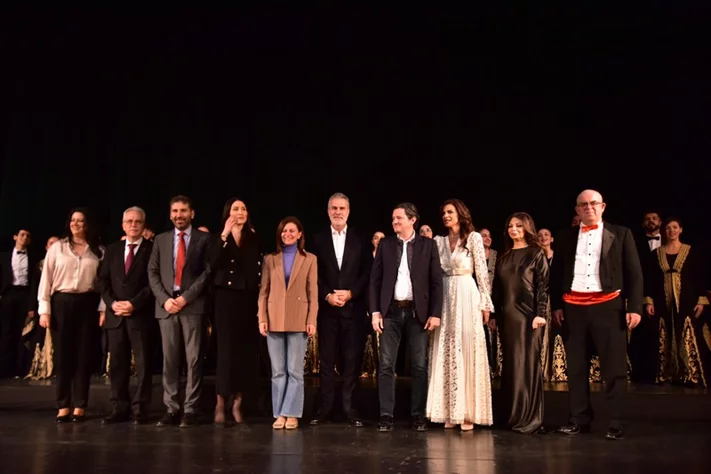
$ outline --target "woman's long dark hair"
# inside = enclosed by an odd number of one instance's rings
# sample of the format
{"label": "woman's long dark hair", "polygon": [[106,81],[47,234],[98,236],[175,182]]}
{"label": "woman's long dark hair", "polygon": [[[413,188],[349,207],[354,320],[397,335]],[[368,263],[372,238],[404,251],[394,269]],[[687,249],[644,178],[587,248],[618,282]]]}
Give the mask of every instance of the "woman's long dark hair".
{"label": "woman's long dark hair", "polygon": [[250,243],[256,236],[251,223],[251,213],[247,204],[244,200],[238,197],[232,197],[225,202],[223,209],[220,233],[224,227],[224,226],[230,215],[231,207],[236,201],[240,201],[244,203],[247,210],[248,215],[242,231],[240,235],[240,241],[235,243],[240,247]]}
{"label": "woman's long dark hair", "polygon": [[509,225],[514,218],[516,218],[522,221],[525,233],[525,239],[528,245],[532,247],[536,247],[540,248],[540,245],[538,241],[537,234],[534,221],[530,215],[524,212],[518,212],[509,216],[506,221],[504,228],[504,251],[505,253],[509,251],[513,248],[513,241],[508,233],[508,229]]}
{"label": "woman's long dark hair", "polygon": [[65,239],[73,246],[73,235],[70,226],[71,220],[74,213],[82,213],[84,220],[85,238],[90,251],[96,255],[99,259],[103,258],[103,252],[101,246],[101,239],[98,227],[95,223],[92,213],[88,208],[81,207],[73,209],[69,212],[62,238]]}
{"label": "woman's long dark hair", "polygon": [[292,222],[302,234],[301,238],[297,242],[297,246],[298,250],[302,255],[306,256],[305,247],[305,240],[304,229],[302,224],[297,217],[290,216],[281,220],[277,228],[276,237],[276,254],[282,252],[284,245],[282,240],[281,235],[286,225]]}
{"label": "woman's long dark hair", "polygon": [[455,209],[458,215],[459,235],[461,242],[461,246],[466,249],[469,255],[471,249],[467,248],[467,240],[470,234],[475,231],[475,227],[473,225],[470,211],[462,201],[458,199],[448,199],[440,206],[440,217],[442,217],[444,213],[444,208],[448,205],[452,205]]}

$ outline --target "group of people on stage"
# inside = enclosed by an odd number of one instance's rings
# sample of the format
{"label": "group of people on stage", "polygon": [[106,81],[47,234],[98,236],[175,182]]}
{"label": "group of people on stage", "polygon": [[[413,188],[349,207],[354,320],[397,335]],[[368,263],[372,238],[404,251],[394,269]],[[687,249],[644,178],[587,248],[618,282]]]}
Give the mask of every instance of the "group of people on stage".
{"label": "group of people on stage", "polygon": [[[458,199],[445,200],[439,211],[448,235],[430,236],[416,232],[419,214],[413,203],[399,203],[392,211],[393,236],[378,235],[375,253],[365,235],[347,225],[351,203],[341,192],[331,196],[326,207],[331,224],[307,244],[303,226],[297,217],[285,217],[276,228],[276,251],[263,258],[246,202],[236,197],[225,202],[219,238],[192,227],[195,209],[188,196],[176,196],[169,202],[173,230],[145,239],[146,214],[137,206],[123,212],[124,239],[103,248],[88,209],[72,210],[63,236],[49,247],[38,281],[36,310],[41,327],[51,330],[57,371],[57,422],[83,422],[88,401],[94,328],[98,322],[108,333],[113,411],[103,421],[145,423],[151,395],[149,322],[155,317],[159,323],[163,356],[163,400],[167,410],[157,426],[196,426],[205,346],[204,316],[212,311],[217,345],[217,390],[214,424],[243,423],[242,401],[258,387],[258,335],[266,338],[271,367],[273,429],[297,429],[304,406],[304,358],[309,337],[318,334],[320,409],[310,425],[324,424],[336,416],[336,365],[342,379],[341,408],[350,425],[362,427],[357,391],[366,334],[363,318],[367,315],[378,338],[379,431],[390,432],[394,427],[395,369],[400,343],[406,341],[412,376],[411,409],[413,429],[425,432],[429,421],[464,431],[495,424],[526,434],[543,432],[543,334],[550,322],[567,327],[565,344],[570,395],[570,423],[557,430],[570,435],[588,431],[592,417],[588,387],[589,339],[595,343],[611,417],[607,439],[623,439],[624,398],[627,384],[627,334],[640,323],[646,291],[638,251],[630,229],[602,221],[606,205],[598,191],[586,190],[579,195],[574,207],[581,222],[556,236],[555,264],[552,260],[550,231],[541,237],[528,213],[514,213],[505,221],[504,250],[492,261],[490,232],[475,232],[469,209]],[[660,280],[648,283],[667,292],[649,292],[647,314],[654,314],[660,299],[672,304],[670,331],[687,335],[698,329],[690,319],[678,324],[675,314],[698,318],[707,302],[700,299],[687,316],[693,297],[680,298],[681,266],[689,250],[674,243],[681,230],[680,225],[670,230]],[[501,404],[496,414],[492,409],[491,352],[486,333],[495,330],[500,334],[502,366]],[[27,264],[23,276],[15,250],[12,254],[13,292],[27,286]],[[178,399],[181,366],[187,366],[185,400]],[[132,354],[138,387],[133,397],[129,393]],[[708,354],[696,345],[694,358]],[[3,294],[0,306],[15,300]],[[677,369],[684,364],[676,360],[667,364]]]}

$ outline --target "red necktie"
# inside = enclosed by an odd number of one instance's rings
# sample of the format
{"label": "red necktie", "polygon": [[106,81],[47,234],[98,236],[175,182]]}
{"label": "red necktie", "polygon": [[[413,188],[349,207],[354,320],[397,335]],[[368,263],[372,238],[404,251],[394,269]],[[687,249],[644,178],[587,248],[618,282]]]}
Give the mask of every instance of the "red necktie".
{"label": "red necktie", "polygon": [[184,237],[185,233],[181,231],[178,235],[179,237],[176,265],[175,274],[175,285],[181,289],[181,283],[183,270],[185,262],[186,253],[186,249]]}
{"label": "red necktie", "polygon": [[582,231],[583,233],[587,232],[591,230],[594,230],[598,228],[598,226],[596,223],[595,225],[587,226],[583,225],[582,227]]}
{"label": "red necktie", "polygon": [[137,244],[130,244],[132,243],[128,244],[129,248],[129,252],[126,258],[125,263],[125,274],[128,274],[129,270],[130,269],[133,262],[135,256],[134,251],[135,248]]}

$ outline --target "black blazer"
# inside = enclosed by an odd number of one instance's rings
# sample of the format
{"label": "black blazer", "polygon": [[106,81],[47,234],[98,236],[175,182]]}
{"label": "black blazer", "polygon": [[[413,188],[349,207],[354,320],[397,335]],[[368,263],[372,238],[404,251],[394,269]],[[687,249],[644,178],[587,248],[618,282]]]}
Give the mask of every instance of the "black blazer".
{"label": "black blazer", "polygon": [[[413,290],[413,295],[417,317],[424,324],[429,317],[441,317],[443,300],[443,275],[437,246],[434,240],[416,234],[414,241],[407,246],[408,252],[408,263]],[[382,239],[378,247],[372,267],[370,278],[369,297],[369,306],[371,314],[379,311],[383,317],[387,314],[394,297],[394,290],[403,249],[403,243],[396,235]]]}
{"label": "black blazer", "polygon": [[[27,303],[27,311],[37,311],[38,307],[37,292],[41,275],[41,271],[37,270],[38,261],[31,252],[27,251],[28,263],[28,282],[30,290],[30,294]],[[12,267],[12,258],[13,250],[0,253],[0,297],[4,294],[8,288],[12,286],[14,277]]]}
{"label": "black blazer", "polygon": [[[628,312],[642,314],[643,284],[643,275],[637,248],[632,233],[628,228],[604,222],[602,248],[600,266],[600,278],[602,286],[604,292],[613,292],[621,289],[621,296],[626,300]],[[563,309],[563,295],[571,290],[574,274],[575,256],[580,228],[575,227],[563,230],[556,234],[556,241],[555,264],[551,265],[550,293],[552,310]]]}
{"label": "black blazer", "polygon": [[211,272],[212,286],[237,290],[258,291],[261,280],[261,266],[262,256],[260,250],[258,235],[252,233],[247,240],[243,238],[243,247],[238,247],[231,233],[224,243],[219,236],[215,238],[209,249],[209,257]]}
{"label": "black blazer", "polygon": [[[331,228],[324,232],[317,234],[313,237],[313,243],[310,250],[317,256],[318,266],[319,317],[341,316],[348,318],[354,316],[366,318],[366,300],[365,296],[370,274],[370,269],[373,257],[371,247],[364,237],[354,229],[347,227],[342,265],[339,270],[333,242]],[[351,291],[352,297],[344,307],[334,307],[325,301],[327,295],[337,289]]]}
{"label": "black blazer", "polygon": [[[120,241],[108,246],[97,277],[98,281],[97,287],[101,294],[106,307],[104,328],[110,329],[119,327],[125,319],[130,328],[139,328],[149,323],[154,315],[154,298],[149,284],[147,267],[154,243],[144,238],[137,250],[129,272],[125,275],[124,264],[124,258],[126,242]],[[128,317],[115,315],[111,306],[116,301],[130,301],[134,308],[132,315]]]}

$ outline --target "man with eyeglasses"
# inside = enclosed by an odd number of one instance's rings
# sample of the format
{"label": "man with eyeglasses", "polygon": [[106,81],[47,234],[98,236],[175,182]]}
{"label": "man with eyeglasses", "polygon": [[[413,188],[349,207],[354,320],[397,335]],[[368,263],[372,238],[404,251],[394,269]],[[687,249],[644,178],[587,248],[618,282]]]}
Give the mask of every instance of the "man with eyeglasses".
{"label": "man with eyeglasses", "polygon": [[589,432],[593,414],[590,403],[588,373],[587,342],[589,334],[598,350],[602,375],[605,382],[605,396],[611,420],[605,437],[610,440],[624,439],[623,404],[627,389],[627,330],[636,327],[641,320],[643,291],[642,271],[634,239],[630,229],[603,221],[602,216],[606,206],[600,193],[594,190],[585,190],[577,197],[576,210],[581,219],[580,226],[562,231],[557,236],[556,264],[552,266],[550,284],[551,306],[556,324],[566,324],[568,331],[566,346],[570,403],[570,422],[557,431],[569,436]]}
{"label": "man with eyeglasses", "polygon": [[[151,376],[148,360],[151,354],[151,325],[154,314],[154,298],[149,283],[147,268],[152,249],[153,243],[142,236],[145,227],[146,215],[140,207],[132,207],[124,211],[122,225],[126,237],[108,247],[99,272],[99,287],[106,306],[105,316],[101,323],[107,332],[110,360],[111,401],[114,407],[110,415],[103,419],[103,423],[108,424],[126,421],[133,419],[134,424],[145,423],[151,395]],[[137,388],[133,397],[129,397],[129,381],[131,373],[131,356],[132,350],[135,359],[137,382]]]}

